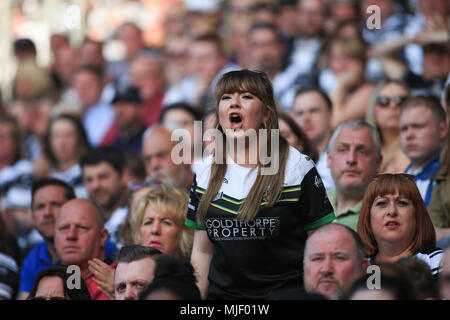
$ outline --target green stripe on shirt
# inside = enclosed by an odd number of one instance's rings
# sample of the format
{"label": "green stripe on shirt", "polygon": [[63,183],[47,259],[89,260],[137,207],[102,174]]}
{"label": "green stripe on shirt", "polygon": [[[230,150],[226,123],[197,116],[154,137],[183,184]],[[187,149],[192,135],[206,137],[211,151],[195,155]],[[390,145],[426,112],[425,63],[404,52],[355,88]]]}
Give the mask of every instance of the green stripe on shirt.
{"label": "green stripe on shirt", "polygon": [[205,226],[202,226],[191,220],[187,218],[186,217],[185,224],[185,225],[191,228],[199,230],[206,230]]}
{"label": "green stripe on shirt", "polygon": [[323,217],[317,220],[306,225],[305,224],[304,230],[307,231],[315,229],[320,227],[321,226],[331,222],[335,220],[335,216],[334,212],[330,212],[330,213]]}

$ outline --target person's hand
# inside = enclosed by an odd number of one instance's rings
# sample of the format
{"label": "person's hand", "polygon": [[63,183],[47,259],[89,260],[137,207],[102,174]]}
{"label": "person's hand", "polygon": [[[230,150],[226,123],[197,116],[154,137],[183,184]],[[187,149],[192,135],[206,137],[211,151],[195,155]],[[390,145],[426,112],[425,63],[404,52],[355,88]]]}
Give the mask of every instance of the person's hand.
{"label": "person's hand", "polygon": [[341,90],[346,91],[351,88],[358,84],[361,81],[362,69],[359,65],[354,65],[353,67],[349,68],[346,70],[344,70],[337,75],[337,85]]}
{"label": "person's hand", "polygon": [[418,34],[414,37],[414,42],[415,42],[421,45],[424,45],[432,43],[442,43],[444,44],[448,42],[449,36],[449,31],[445,30],[440,30],[438,31],[425,31]]}
{"label": "person's hand", "polygon": [[41,155],[42,156],[37,157],[33,162],[33,174],[40,177],[48,175],[50,171],[49,163],[45,158],[45,157]]}
{"label": "person's hand", "polygon": [[108,299],[113,300],[115,299],[114,292],[114,269],[107,264],[100,260],[96,258],[88,261],[88,270],[96,277],[92,279],[98,286],[100,291],[105,294]]}

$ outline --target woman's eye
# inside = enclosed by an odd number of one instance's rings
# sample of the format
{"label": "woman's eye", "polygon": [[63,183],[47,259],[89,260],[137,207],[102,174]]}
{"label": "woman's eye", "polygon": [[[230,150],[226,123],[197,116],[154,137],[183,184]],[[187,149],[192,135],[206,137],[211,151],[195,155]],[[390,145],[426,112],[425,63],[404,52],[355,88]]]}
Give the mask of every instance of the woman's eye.
{"label": "woman's eye", "polygon": [[222,95],[221,100],[226,100],[232,98],[229,96],[223,96]]}
{"label": "woman's eye", "polygon": [[245,99],[253,99],[253,96],[249,94],[244,94],[242,97]]}
{"label": "woman's eye", "polygon": [[168,220],[163,220],[163,224],[171,226],[169,225],[172,225],[172,221]]}
{"label": "woman's eye", "polygon": [[146,220],[145,222],[144,220],[144,225],[151,225],[153,222],[153,220]]}
{"label": "woman's eye", "polygon": [[405,200],[399,200],[398,203],[400,206],[408,206],[409,204],[409,202]]}
{"label": "woman's eye", "polygon": [[384,201],[378,201],[374,204],[377,206],[383,206],[387,203]]}

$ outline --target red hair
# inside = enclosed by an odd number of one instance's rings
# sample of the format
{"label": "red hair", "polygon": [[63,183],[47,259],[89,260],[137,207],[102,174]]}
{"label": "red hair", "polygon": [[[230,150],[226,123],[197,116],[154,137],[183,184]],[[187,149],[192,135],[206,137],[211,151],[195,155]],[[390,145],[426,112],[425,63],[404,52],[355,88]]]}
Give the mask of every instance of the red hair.
{"label": "red hair", "polygon": [[376,253],[378,246],[376,242],[370,222],[370,216],[371,208],[376,197],[385,195],[398,193],[412,202],[415,209],[415,217],[416,223],[414,236],[412,241],[406,249],[414,252],[427,245],[435,245],[436,241],[435,231],[428,212],[416,184],[413,180],[413,176],[405,174],[380,174],[370,183],[365,193],[362,206],[359,215],[357,230],[365,247],[367,254],[372,255]]}

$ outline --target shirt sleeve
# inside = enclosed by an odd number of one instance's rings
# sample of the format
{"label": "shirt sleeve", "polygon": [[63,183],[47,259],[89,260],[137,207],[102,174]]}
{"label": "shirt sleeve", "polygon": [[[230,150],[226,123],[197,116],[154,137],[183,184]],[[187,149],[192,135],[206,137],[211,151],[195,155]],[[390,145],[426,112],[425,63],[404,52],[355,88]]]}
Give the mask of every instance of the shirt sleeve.
{"label": "shirt sleeve", "polygon": [[300,207],[302,211],[304,226],[304,230],[307,231],[312,230],[335,220],[335,216],[334,211],[328,198],[322,180],[315,167],[313,167],[308,172],[301,183]]}
{"label": "shirt sleeve", "polygon": [[18,267],[15,261],[11,257],[4,255],[0,253],[0,298],[11,300],[13,300],[16,298],[17,290],[19,284],[19,280]]}
{"label": "shirt sleeve", "polygon": [[187,217],[185,223],[185,225],[194,229],[201,230],[205,230],[206,228],[202,225],[200,225],[197,221],[197,211],[200,200],[202,195],[205,191],[197,186],[196,177],[195,175],[190,189],[190,194],[188,208]]}
{"label": "shirt sleeve", "polygon": [[24,292],[28,293],[32,290],[37,274],[40,271],[37,271],[37,266],[33,266],[32,260],[29,255],[24,259],[20,272],[20,286],[19,288],[20,292]]}

